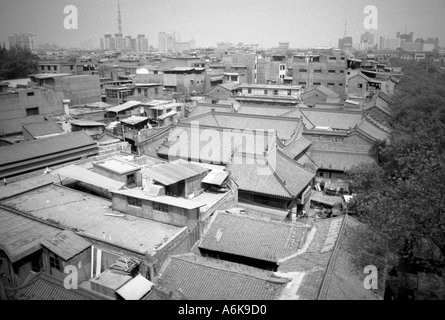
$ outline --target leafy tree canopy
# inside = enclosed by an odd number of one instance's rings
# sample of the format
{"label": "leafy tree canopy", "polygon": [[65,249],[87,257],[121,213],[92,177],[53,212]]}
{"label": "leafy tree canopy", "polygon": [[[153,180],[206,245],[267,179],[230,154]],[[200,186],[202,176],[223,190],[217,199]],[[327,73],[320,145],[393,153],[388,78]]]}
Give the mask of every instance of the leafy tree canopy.
{"label": "leafy tree canopy", "polygon": [[401,249],[407,240],[415,242],[422,238],[435,243],[441,250],[443,256],[445,252],[445,130],[445,73],[439,73],[429,61],[412,62],[392,60],[392,66],[402,66],[403,76],[400,80],[394,97],[395,102],[392,106],[393,114],[390,120],[390,125],[393,131],[390,138],[390,142],[379,149],[379,165],[361,165],[352,169],[348,174],[352,187],[357,194],[351,205],[351,210],[357,214],[357,218],[375,230],[378,230],[389,239],[394,248]]}
{"label": "leafy tree canopy", "polygon": [[15,79],[26,78],[30,74],[37,72],[37,67],[36,62],[39,58],[35,55],[27,48],[24,49],[16,47],[9,48],[9,50],[3,47],[0,50],[0,80]]}

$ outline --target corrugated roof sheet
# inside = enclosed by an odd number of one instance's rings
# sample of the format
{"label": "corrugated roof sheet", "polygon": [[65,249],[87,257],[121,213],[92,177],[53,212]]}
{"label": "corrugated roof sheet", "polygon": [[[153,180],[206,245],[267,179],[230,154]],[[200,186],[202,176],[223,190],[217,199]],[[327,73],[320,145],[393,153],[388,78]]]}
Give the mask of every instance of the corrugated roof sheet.
{"label": "corrugated roof sheet", "polygon": [[77,126],[94,127],[101,126],[106,127],[106,124],[104,123],[99,122],[95,121],[87,120],[74,120],[70,121],[71,124]]}
{"label": "corrugated roof sheet", "polygon": [[41,249],[42,248],[40,242],[51,233],[61,231],[59,229],[6,210],[1,208],[0,209],[0,247],[6,254],[11,261],[11,262],[15,262]]}
{"label": "corrugated roof sheet", "polygon": [[309,228],[286,223],[277,222],[249,216],[218,212],[213,219],[198,245],[200,249],[210,250],[216,252],[221,252],[276,263],[278,264],[279,260],[290,256],[298,251],[304,244]]}
{"label": "corrugated roof sheet", "polygon": [[141,104],[141,102],[137,101],[129,101],[127,102],[107,109],[107,112],[113,112],[117,113],[128,109],[132,108]]}
{"label": "corrugated roof sheet", "polygon": [[56,174],[86,183],[92,185],[97,186],[106,190],[119,190],[126,184],[121,182],[108,178],[102,175],[75,165],[68,165],[70,166],[63,167],[55,171]]}
{"label": "corrugated roof sheet", "polygon": [[90,243],[81,237],[72,232],[68,230],[64,230],[64,231],[53,234],[42,240],[41,243],[42,245],[66,261],[70,259],[79,254],[88,248],[91,247],[91,243]]}
{"label": "corrugated roof sheet", "polygon": [[97,144],[85,131],[78,131],[80,132],[69,133],[48,138],[30,141],[3,147],[0,153],[0,166],[14,163],[44,156],[78,148],[97,145]]}
{"label": "corrugated roof sheet", "polygon": [[224,171],[220,171],[212,170],[212,171],[208,173],[208,174],[202,181],[202,183],[206,183],[215,185],[219,185],[218,186],[222,184],[228,176],[228,173]]}
{"label": "corrugated roof sheet", "polygon": [[46,135],[62,133],[64,132],[62,128],[56,123],[52,121],[45,121],[43,122],[23,123],[22,126],[24,130],[25,130],[33,137],[45,136]]}
{"label": "corrugated roof sheet", "polygon": [[131,117],[120,120],[121,123],[129,124],[130,125],[135,125],[142,122],[147,121],[148,121],[149,118],[148,117],[132,116]]}
{"label": "corrugated roof sheet", "polygon": [[190,254],[170,256],[170,257],[162,268],[160,277],[157,282],[165,289],[181,293],[184,299],[191,300],[272,300],[278,298],[283,287],[287,281],[280,279],[271,277],[272,273],[254,268],[230,262],[206,258]]}

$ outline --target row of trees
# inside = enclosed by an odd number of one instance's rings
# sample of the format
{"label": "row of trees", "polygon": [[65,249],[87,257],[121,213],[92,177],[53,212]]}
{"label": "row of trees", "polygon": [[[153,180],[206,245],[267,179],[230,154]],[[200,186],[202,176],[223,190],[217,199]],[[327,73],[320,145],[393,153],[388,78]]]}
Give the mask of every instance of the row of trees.
{"label": "row of trees", "polygon": [[393,59],[392,66],[402,66],[403,75],[400,80],[394,98],[395,102],[392,106],[393,114],[389,122],[392,129],[389,143],[379,146],[379,165],[361,165],[354,168],[348,173],[353,188],[357,194],[349,208],[356,213],[358,219],[387,237],[393,249],[400,250],[408,242],[413,243],[425,238],[439,247],[443,256],[445,256],[445,108],[445,72],[439,72],[431,62],[425,61],[413,62]]}
{"label": "row of trees", "polygon": [[0,47],[0,80],[26,78],[29,74],[36,73],[37,69],[37,65],[36,63],[39,58],[35,55],[27,48],[23,49],[21,48],[13,47],[9,50],[4,47]]}

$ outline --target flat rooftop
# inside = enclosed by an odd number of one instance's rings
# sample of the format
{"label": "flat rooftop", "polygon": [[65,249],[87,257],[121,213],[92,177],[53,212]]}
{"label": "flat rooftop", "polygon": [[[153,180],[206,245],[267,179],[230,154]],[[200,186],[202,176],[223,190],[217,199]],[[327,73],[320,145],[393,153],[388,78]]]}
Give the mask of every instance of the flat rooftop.
{"label": "flat rooftop", "polygon": [[112,214],[111,201],[86,193],[74,190],[58,185],[52,184],[0,201],[0,204],[11,207],[29,214],[34,217],[59,223],[64,227],[77,229],[81,236],[91,236],[99,240],[103,239],[113,244],[141,254],[154,252],[157,245],[163,242],[166,238],[170,238],[179,232],[182,228],[128,215],[123,218],[106,215]]}
{"label": "flat rooftop", "polygon": [[141,167],[132,163],[117,159],[114,158],[108,159],[92,163],[96,166],[101,167],[110,171],[112,171],[119,174],[124,174],[135,171],[139,170]]}

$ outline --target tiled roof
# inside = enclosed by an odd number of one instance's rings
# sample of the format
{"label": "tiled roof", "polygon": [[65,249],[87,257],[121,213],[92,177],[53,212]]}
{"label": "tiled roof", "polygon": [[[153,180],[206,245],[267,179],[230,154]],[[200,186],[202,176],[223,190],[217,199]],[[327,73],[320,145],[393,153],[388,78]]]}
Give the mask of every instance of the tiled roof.
{"label": "tiled roof", "polygon": [[302,137],[287,146],[282,150],[285,154],[292,158],[294,158],[298,156],[309,147],[312,143],[312,142],[304,137]]}
{"label": "tiled roof", "polygon": [[86,147],[87,146],[94,146],[98,144],[84,131],[78,131],[80,132],[69,133],[38,140],[29,141],[3,147],[0,153],[0,164],[5,165],[36,158],[58,153],[69,150]]}
{"label": "tiled roof", "polygon": [[42,245],[62,258],[67,261],[78,254],[82,252],[91,246],[91,243],[90,243],[81,237],[72,232],[68,230],[65,230],[58,233],[53,234],[47,237],[41,241]]}
{"label": "tiled roof", "polygon": [[207,113],[211,112],[211,109],[215,109],[215,111],[220,112],[231,112],[232,109],[230,105],[212,104],[197,104],[192,111],[189,116],[189,118],[198,116]]}
{"label": "tiled roof", "polygon": [[9,297],[12,300],[98,300],[104,297],[101,296],[100,298],[93,293],[79,288],[76,290],[71,290],[65,289],[62,281],[44,273],[40,273],[29,281],[29,282],[15,289],[8,289]]}
{"label": "tiled roof", "polygon": [[312,88],[302,93],[302,95],[303,97],[305,93],[313,90],[317,90],[321,92],[325,95],[330,98],[338,98],[339,96],[339,95],[327,87],[323,85],[319,85],[319,86]]}
{"label": "tiled roof", "polygon": [[186,300],[272,300],[278,298],[283,287],[286,282],[285,280],[271,277],[271,272],[268,272],[226,261],[206,258],[190,254],[182,254],[184,255],[170,256],[164,265],[161,271],[157,282],[164,288],[182,294]]}
{"label": "tiled roof", "polygon": [[278,149],[273,149],[267,156],[261,155],[256,156],[242,153],[236,153],[233,158],[228,168],[241,190],[285,198],[289,199],[296,196],[303,191],[314,176],[314,174],[305,169]]}
{"label": "tiled roof", "polygon": [[346,152],[327,150],[309,150],[307,154],[316,164],[320,169],[326,169],[343,171],[351,169],[352,167],[361,163],[375,163],[376,159],[372,155],[368,153],[360,153]]}
{"label": "tiled roof", "polygon": [[24,130],[25,130],[33,137],[45,136],[46,135],[62,133],[64,132],[62,128],[56,123],[52,121],[43,121],[45,122],[23,123],[22,126]]}
{"label": "tiled roof", "polygon": [[254,115],[248,115],[240,113],[229,113],[213,112],[184,120],[183,122],[187,123],[192,121],[197,122],[201,125],[229,128],[240,129],[240,130],[249,129],[276,130],[279,139],[287,141],[291,140],[296,134],[300,125],[299,119],[295,119],[283,117]]}
{"label": "tiled roof", "polygon": [[[386,261],[384,253],[386,250],[386,243],[374,233],[374,234],[358,221],[346,215],[334,250],[319,294],[318,299],[323,300],[382,300],[385,289],[385,273]],[[363,271],[367,265],[373,265],[377,268],[378,274],[378,289],[374,290],[364,289],[364,282],[366,275]],[[358,243],[356,237],[365,237],[367,240],[366,247]],[[365,253],[365,256],[360,256],[360,253]]]}
{"label": "tiled roof", "polygon": [[200,124],[198,128],[189,123],[180,123],[161,141],[157,141],[158,147],[157,152],[159,155],[168,156],[171,160],[175,160],[174,158],[190,159],[193,161],[199,161],[216,164],[227,164],[231,158],[233,152],[240,150],[248,150],[253,145],[247,145],[249,141],[255,142],[260,146],[259,139],[264,139],[263,148],[253,148],[254,152],[263,153],[270,140],[276,141],[276,137],[275,132],[261,131],[258,134],[256,130],[249,130],[245,132],[239,130],[227,129],[216,127],[209,127]]}
{"label": "tiled roof", "polygon": [[11,262],[15,262],[41,249],[42,248],[40,242],[50,234],[61,230],[51,226],[26,217],[1,208],[0,209],[0,249],[5,252]]}
{"label": "tiled roof", "polygon": [[280,116],[284,113],[286,113],[291,111],[295,109],[298,109],[294,106],[278,106],[263,104],[265,105],[246,104],[242,104],[239,110],[238,109],[238,113],[247,114],[259,115],[266,116]]}
{"label": "tiled roof", "polygon": [[208,171],[208,170],[202,167],[191,164],[173,163],[162,163],[164,164],[157,165],[150,168],[145,169],[141,171],[142,175],[150,178],[166,186],[170,185],[189,178],[194,177]]}
{"label": "tiled roof", "polygon": [[371,137],[375,140],[379,140],[384,141],[388,139],[389,137],[389,128],[381,124],[379,124],[374,120],[368,116],[363,121],[357,125],[357,129],[361,130],[363,132]]}
{"label": "tiled roof", "polygon": [[338,129],[345,130],[353,128],[361,121],[363,117],[363,113],[361,111],[339,110],[326,109],[314,108],[303,108],[299,110],[303,113],[303,121],[308,129],[319,126],[329,127],[333,129]]}
{"label": "tiled roof", "polygon": [[201,239],[198,246],[201,249],[230,254],[279,264],[279,260],[290,256],[294,254],[304,245],[308,228],[291,224],[267,220],[250,216],[233,214],[222,212],[218,212],[212,219],[208,229]]}
{"label": "tiled roof", "polygon": [[388,101],[389,99],[385,97],[384,96],[380,91],[379,93],[375,94],[370,102],[368,102],[364,108],[364,110],[368,111],[375,107],[382,111],[384,113],[388,115],[392,115],[392,111],[390,107],[390,103]]}
{"label": "tiled roof", "polygon": [[294,293],[294,299],[305,300],[316,300],[318,296],[331,257],[334,250],[334,246],[339,234],[341,225],[343,220],[343,216],[337,218],[325,219],[317,221],[312,224],[313,228],[310,233],[307,247],[302,253],[291,258],[285,261],[279,265],[278,270],[281,275],[285,274],[292,275],[296,273],[302,277],[300,283],[296,285]]}
{"label": "tiled roof", "polygon": [[218,86],[222,87],[223,88],[231,91],[234,90],[238,89],[239,85],[236,83],[229,82],[227,83],[219,84]]}

